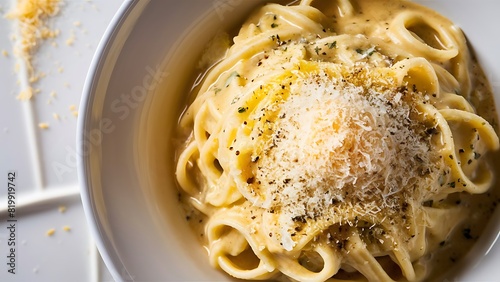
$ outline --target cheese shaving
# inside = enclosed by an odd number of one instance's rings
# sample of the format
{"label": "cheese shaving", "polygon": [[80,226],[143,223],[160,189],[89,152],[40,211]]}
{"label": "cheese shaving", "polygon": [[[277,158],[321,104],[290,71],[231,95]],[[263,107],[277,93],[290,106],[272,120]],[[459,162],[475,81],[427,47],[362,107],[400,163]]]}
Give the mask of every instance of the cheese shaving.
{"label": "cheese shaving", "polygon": [[283,247],[289,250],[294,246],[290,236],[294,221],[321,218],[336,204],[346,202],[362,205],[366,212],[397,205],[391,197],[405,189],[413,189],[421,179],[422,171],[432,166],[429,158],[430,144],[413,129],[417,124],[409,118],[413,110],[402,99],[402,93],[391,90],[380,91],[373,89],[366,89],[348,82],[327,77],[324,72],[296,82],[292,88],[290,97],[280,106],[279,119],[274,122],[273,131],[275,132],[257,166],[256,179],[260,184],[266,200],[264,207],[280,211],[280,221]]}
{"label": "cheese shaving", "polygon": [[39,123],[39,128],[44,129],[48,129],[49,128],[49,124],[47,123]]}
{"label": "cheese shaving", "polygon": [[54,235],[56,230],[53,228],[49,229],[46,233],[46,235],[50,237]]}
{"label": "cheese shaving", "polygon": [[60,206],[59,205],[58,210],[60,213],[65,213],[67,209],[67,207],[65,206]]}

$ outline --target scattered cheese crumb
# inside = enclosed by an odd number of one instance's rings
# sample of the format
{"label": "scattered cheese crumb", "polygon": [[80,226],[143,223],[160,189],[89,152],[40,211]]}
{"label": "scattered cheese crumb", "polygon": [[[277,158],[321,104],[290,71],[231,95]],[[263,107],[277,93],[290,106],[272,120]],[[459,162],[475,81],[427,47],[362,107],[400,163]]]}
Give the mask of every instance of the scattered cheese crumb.
{"label": "scattered cheese crumb", "polygon": [[2,50],[2,54],[4,57],[8,57],[9,55],[8,51],[6,50]]}
{"label": "scattered cheese crumb", "polygon": [[43,28],[41,31],[41,37],[45,39],[51,38],[55,38],[56,37],[60,34],[60,30],[59,29],[53,30],[51,30],[47,28]]}
{"label": "scattered cheese crumb", "polygon": [[73,25],[77,27],[80,27],[81,26],[81,22],[80,21],[77,21],[73,22]]}
{"label": "scattered cheese crumb", "polygon": [[21,91],[17,97],[18,100],[30,100],[33,96],[33,89],[30,87],[29,87],[22,91]]}
{"label": "scattered cheese crumb", "polygon": [[39,123],[39,125],[38,126],[42,129],[48,129],[49,128],[49,124],[47,123]]}
{"label": "scattered cheese crumb", "polygon": [[50,228],[52,229],[49,229],[46,233],[47,236],[53,236],[56,230],[54,228]]}
{"label": "scattered cheese crumb", "polygon": [[71,231],[71,227],[69,226],[63,226],[63,230],[67,232]]}
{"label": "scattered cheese crumb", "polygon": [[71,111],[73,116],[77,117],[78,115],[77,107],[73,104],[69,106],[69,110]]}
{"label": "scattered cheese crumb", "polygon": [[60,117],[57,113],[53,113],[53,118],[56,120],[60,120]]}
{"label": "scattered cheese crumb", "polygon": [[74,43],[76,39],[76,37],[73,30],[72,32],[71,30],[71,33],[70,37],[65,41],[67,42],[65,42],[67,46],[72,46]]}
{"label": "scattered cheese crumb", "polygon": [[58,210],[60,213],[64,213],[67,209],[66,206],[59,206]]}
{"label": "scattered cheese crumb", "polygon": [[54,98],[58,95],[57,94],[55,91],[52,91],[50,94],[51,97]]}

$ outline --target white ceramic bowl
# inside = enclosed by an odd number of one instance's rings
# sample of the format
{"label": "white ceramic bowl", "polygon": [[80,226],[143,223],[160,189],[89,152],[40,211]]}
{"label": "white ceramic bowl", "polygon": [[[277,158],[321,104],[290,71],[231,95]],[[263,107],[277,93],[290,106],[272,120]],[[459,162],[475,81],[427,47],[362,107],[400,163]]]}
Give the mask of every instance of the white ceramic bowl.
{"label": "white ceramic bowl", "polygon": [[[77,139],[79,151],[79,174],[84,208],[100,253],[116,281],[228,281],[229,277],[209,267],[206,253],[189,227],[178,204],[174,172],[172,136],[186,91],[192,83],[192,71],[205,44],[218,29],[225,29],[240,24],[254,7],[264,1],[220,0],[160,1],[137,0],[125,1],[109,27],[99,47],[88,76],[81,105]],[[500,25],[498,14],[500,3],[494,0],[468,1],[423,0],[416,1],[435,9],[452,19],[463,28],[477,53],[497,93],[497,109],[500,101],[500,65],[499,38],[493,30]],[[498,209],[486,234],[467,257],[453,271],[454,278],[461,281],[493,281],[499,278],[495,271],[495,263],[500,261],[500,248],[499,243],[490,248],[498,235],[500,227],[500,214]]]}

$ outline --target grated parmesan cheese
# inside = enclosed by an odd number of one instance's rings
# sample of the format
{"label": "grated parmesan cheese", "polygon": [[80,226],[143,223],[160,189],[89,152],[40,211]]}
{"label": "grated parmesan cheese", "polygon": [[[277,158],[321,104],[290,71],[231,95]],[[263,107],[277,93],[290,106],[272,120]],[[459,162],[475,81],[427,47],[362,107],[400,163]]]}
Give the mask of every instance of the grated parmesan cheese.
{"label": "grated parmesan cheese", "polygon": [[46,233],[46,235],[50,237],[54,235],[56,230],[53,228],[49,229]]}
{"label": "grated parmesan cheese", "polygon": [[421,179],[421,171],[432,166],[429,157],[430,144],[414,130],[415,122],[411,120],[412,109],[403,99],[403,94],[392,89],[379,90],[356,85],[348,81],[332,78],[323,73],[296,81],[291,90],[291,94],[280,106],[279,118],[274,122],[272,139],[265,150],[265,157],[260,158],[255,174],[267,201],[266,208],[280,211],[281,241],[285,249],[291,250],[295,244],[290,236],[295,221],[321,218],[328,215],[328,211],[338,203],[358,205],[363,208],[352,208],[365,213],[376,213],[383,208],[397,205],[392,196],[400,193],[404,189],[412,189]]}
{"label": "grated parmesan cheese", "polygon": [[68,46],[72,46],[74,44],[76,37],[73,35],[71,35],[65,42],[66,45]]}
{"label": "grated parmesan cheese", "polygon": [[63,206],[59,206],[58,209],[59,212],[62,213],[66,212],[67,208],[66,206],[62,205]]}
{"label": "grated parmesan cheese", "polygon": [[[22,59],[25,63],[27,68],[29,82],[33,82],[37,80],[38,76],[35,72],[32,63],[32,54],[35,52],[39,45],[40,41],[58,36],[60,30],[51,30],[47,25],[47,19],[56,15],[59,11],[59,0],[17,0],[16,4],[6,16],[9,19],[17,21],[18,27],[18,36],[15,37],[17,43],[14,50],[15,55]],[[22,96],[24,97],[31,98],[31,96]]]}
{"label": "grated parmesan cheese", "polygon": [[32,87],[27,87],[25,90],[21,91],[17,97],[15,97],[19,100],[29,100],[33,97],[33,93],[34,91]]}
{"label": "grated parmesan cheese", "polygon": [[39,128],[44,129],[48,129],[49,128],[49,124],[47,123],[39,123]]}
{"label": "grated parmesan cheese", "polygon": [[[31,84],[36,82],[46,74],[42,73],[36,73],[32,63],[32,56],[40,44],[41,41],[50,38],[54,38],[59,35],[60,30],[51,30],[47,25],[47,19],[55,15],[59,12],[59,0],[17,0],[16,4],[6,16],[9,19],[17,21],[17,28],[18,34],[12,38],[17,42],[14,48],[14,54],[24,62],[27,75],[28,86],[19,93],[16,99],[23,100],[29,100],[40,90],[31,88]],[[20,68],[20,64],[16,64],[15,71],[18,72]]]}

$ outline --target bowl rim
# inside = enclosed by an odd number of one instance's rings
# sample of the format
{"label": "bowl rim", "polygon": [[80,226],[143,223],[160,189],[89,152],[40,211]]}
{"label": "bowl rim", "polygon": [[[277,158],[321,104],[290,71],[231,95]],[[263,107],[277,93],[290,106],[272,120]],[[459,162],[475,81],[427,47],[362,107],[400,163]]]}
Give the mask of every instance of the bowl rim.
{"label": "bowl rim", "polygon": [[[79,111],[80,114],[77,121],[76,137],[77,159],[77,173],[84,213],[87,220],[92,239],[98,250],[102,259],[113,278],[118,281],[123,281],[122,276],[124,269],[120,259],[114,248],[109,248],[110,242],[103,232],[103,224],[96,210],[96,206],[94,196],[92,192],[91,175],[89,159],[89,154],[85,154],[85,141],[84,134],[88,131],[90,123],[89,113],[92,109],[92,103],[96,95],[95,89],[107,55],[111,50],[114,39],[131,13],[139,2],[139,0],[125,0],[113,16],[101,38],[91,61],[85,80],[81,97]],[[119,265],[122,265],[121,272]]]}

